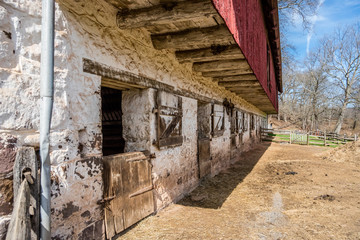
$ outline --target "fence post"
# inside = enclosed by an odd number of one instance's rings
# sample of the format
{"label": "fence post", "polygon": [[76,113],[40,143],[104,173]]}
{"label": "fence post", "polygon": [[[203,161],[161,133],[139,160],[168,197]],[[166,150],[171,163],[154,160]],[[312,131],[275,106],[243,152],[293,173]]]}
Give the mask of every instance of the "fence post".
{"label": "fence post", "polygon": [[326,131],[324,131],[324,146],[326,146],[326,140],[327,134],[326,136]]}
{"label": "fence post", "polygon": [[309,133],[307,133],[307,145],[309,145]]}
{"label": "fence post", "polygon": [[290,133],[289,144],[291,144],[292,131],[290,131]]}
{"label": "fence post", "polygon": [[357,135],[355,134],[354,139],[355,143],[357,140]]}

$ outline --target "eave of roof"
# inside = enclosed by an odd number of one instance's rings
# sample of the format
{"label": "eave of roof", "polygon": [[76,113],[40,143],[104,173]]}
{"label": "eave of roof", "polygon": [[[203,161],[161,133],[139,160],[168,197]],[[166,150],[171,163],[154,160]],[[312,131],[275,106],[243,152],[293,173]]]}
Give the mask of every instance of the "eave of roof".
{"label": "eave of roof", "polygon": [[268,35],[269,43],[271,47],[275,69],[275,74],[279,92],[282,92],[282,68],[281,51],[280,34],[279,25],[278,4],[278,0],[262,0],[263,6],[263,11],[265,19],[265,23],[268,30]]}

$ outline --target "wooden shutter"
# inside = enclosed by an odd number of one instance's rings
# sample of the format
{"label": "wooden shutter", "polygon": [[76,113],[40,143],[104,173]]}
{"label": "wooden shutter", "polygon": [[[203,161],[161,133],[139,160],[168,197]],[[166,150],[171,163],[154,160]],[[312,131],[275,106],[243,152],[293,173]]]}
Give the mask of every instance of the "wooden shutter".
{"label": "wooden shutter", "polygon": [[243,113],[243,121],[244,119],[243,124],[244,128],[243,126],[244,131],[247,131],[248,127],[248,114],[247,113]]}
{"label": "wooden shutter", "polygon": [[256,120],[254,115],[251,115],[251,129],[254,130],[255,128]]}
{"label": "wooden shutter", "polygon": [[231,135],[233,135],[237,134],[238,131],[236,130],[238,129],[237,124],[237,112],[235,109],[235,113],[233,110],[230,117],[231,120],[230,125],[230,131]]}
{"label": "wooden shutter", "polygon": [[223,135],[225,129],[224,124],[224,107],[220,105],[213,104],[212,107],[211,119],[212,135],[214,137],[218,137]]}
{"label": "wooden shutter", "polygon": [[241,133],[243,130],[243,113],[239,111],[237,111],[238,119],[238,133]]}
{"label": "wooden shutter", "polygon": [[177,146],[182,145],[183,140],[182,131],[182,98],[166,92],[162,91],[158,91],[156,99],[157,107],[156,114],[157,112],[157,144],[159,148],[169,146]]}
{"label": "wooden shutter", "polygon": [[238,134],[239,132],[239,113],[236,109],[235,111],[235,133]]}

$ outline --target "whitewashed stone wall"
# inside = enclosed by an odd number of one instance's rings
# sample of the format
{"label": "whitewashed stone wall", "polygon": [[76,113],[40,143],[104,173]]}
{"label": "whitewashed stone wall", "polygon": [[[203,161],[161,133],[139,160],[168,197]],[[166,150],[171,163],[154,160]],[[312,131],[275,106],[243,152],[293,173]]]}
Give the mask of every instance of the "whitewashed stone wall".
{"label": "whitewashed stone wall", "polygon": [[[155,196],[157,209],[161,209],[172,202],[180,199],[185,194],[195,188],[198,182],[197,175],[198,168],[197,159],[197,101],[193,99],[183,97],[182,100],[183,113],[182,122],[182,132],[184,139],[182,145],[177,147],[171,147],[160,151],[155,145],[151,146],[151,152],[156,154],[156,158],[152,160],[153,168],[153,180],[155,187]],[[153,126],[151,133],[151,139],[156,139],[156,128]],[[156,127],[155,118],[155,114],[153,114],[151,118],[151,125]]]}
{"label": "whitewashed stone wall", "polygon": [[[89,239],[103,238],[103,207],[100,202],[103,193],[101,153],[101,97],[100,93],[101,77],[82,72],[82,59],[85,58],[152,79],[220,101],[226,98],[230,99],[238,108],[264,116],[262,112],[242,99],[220,87],[210,79],[193,73],[190,64],[180,64],[171,51],[165,50],[158,51],[153,48],[149,34],[144,30],[121,30],[116,27],[115,20],[117,9],[102,0],[59,0],[56,5],[55,48],[55,78],[54,107],[51,132],[52,199],[52,235],[54,239],[78,238]],[[31,146],[38,147],[39,137],[39,101],[41,30],[41,0],[1,0],[0,5],[0,154],[0,176],[2,180],[0,208],[1,215],[10,214],[11,206],[5,206],[11,197],[11,172],[16,150],[20,146]],[[128,119],[134,119],[136,125],[147,121],[139,134],[132,135],[131,129],[125,129],[125,137],[128,141],[125,150],[130,151],[140,148],[148,148],[157,156],[153,161],[153,176],[157,208],[161,208],[178,199],[198,185],[197,172],[197,100],[183,97],[183,131],[184,141],[182,146],[159,151],[151,142],[156,138],[155,115],[150,112],[138,119],[134,118],[135,112],[125,108],[129,112]],[[222,169],[230,164],[230,152],[223,149],[230,149],[230,123],[226,114],[224,136],[212,139],[211,150],[213,158],[212,175],[216,174]],[[149,101],[142,110],[149,110],[154,106],[153,89],[144,90],[141,101]],[[150,137],[139,144],[129,140],[149,133]],[[131,93],[126,93],[123,99],[134,100]],[[243,140],[247,141],[249,135],[245,134]]]}

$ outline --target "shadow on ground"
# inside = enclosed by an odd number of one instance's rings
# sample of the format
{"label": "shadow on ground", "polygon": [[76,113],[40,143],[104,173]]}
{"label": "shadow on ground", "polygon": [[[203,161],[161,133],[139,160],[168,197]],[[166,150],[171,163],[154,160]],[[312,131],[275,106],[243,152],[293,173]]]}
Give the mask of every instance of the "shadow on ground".
{"label": "shadow on ground", "polygon": [[229,168],[224,170],[214,177],[203,180],[201,184],[192,192],[177,203],[177,204],[187,206],[216,209],[220,208],[237,185],[241,183],[245,178],[252,170],[259,160],[269,147],[271,143],[267,142],[263,142],[263,143],[256,145],[256,147],[247,152],[245,152],[240,156],[238,161]]}

